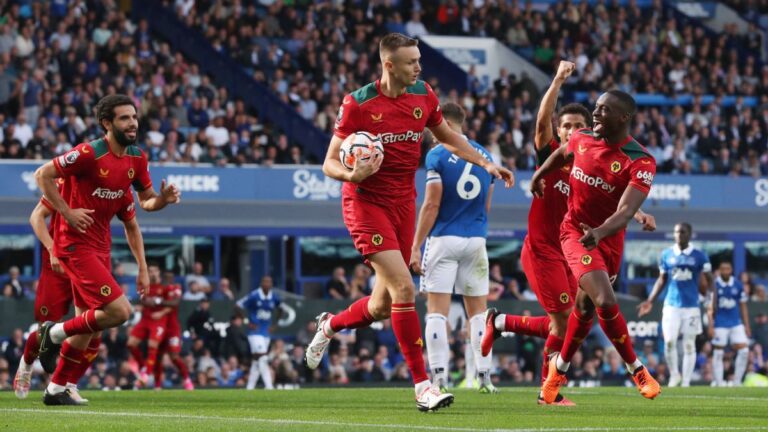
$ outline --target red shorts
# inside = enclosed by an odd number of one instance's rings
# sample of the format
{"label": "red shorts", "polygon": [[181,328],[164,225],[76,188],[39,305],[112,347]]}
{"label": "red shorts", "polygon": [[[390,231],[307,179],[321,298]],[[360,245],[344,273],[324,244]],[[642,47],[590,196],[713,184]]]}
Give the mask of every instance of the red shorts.
{"label": "red shorts", "polygon": [[175,317],[169,317],[166,324],[165,336],[162,342],[163,349],[169,352],[178,353],[181,351],[181,328],[177,318]]}
{"label": "red shorts", "polygon": [[536,295],[539,302],[547,313],[556,313],[570,309],[573,305],[578,286],[564,257],[557,258],[553,257],[538,256],[533,252],[534,248],[530,244],[526,236],[521,254],[521,262],[527,279],[532,290]]}
{"label": "red shorts", "polygon": [[57,322],[61,321],[68,312],[73,300],[73,289],[69,278],[64,274],[55,272],[50,266],[50,263],[44,260],[42,270],[40,274],[35,301],[34,317],[36,322],[52,321]]}
{"label": "red shorts", "polygon": [[411,250],[415,231],[415,202],[411,201],[397,207],[384,207],[359,199],[344,196],[342,200],[342,210],[344,222],[348,229],[357,250],[366,258],[375,253],[388,250],[399,250],[407,266],[410,259]]}
{"label": "red shorts", "polygon": [[89,251],[81,251],[81,254],[58,258],[60,262],[66,271],[73,285],[74,302],[76,306],[82,309],[99,309],[121,297],[124,293],[111,273],[111,263],[109,254],[99,254]]}
{"label": "red shorts", "polygon": [[595,249],[588,251],[578,240],[585,234],[580,230],[569,224],[562,224],[561,229],[561,245],[566,259],[576,281],[579,282],[582,276],[587,273],[598,270],[607,272],[612,282],[619,273],[624,243],[624,234],[620,233],[600,241]]}
{"label": "red shorts", "polygon": [[158,343],[162,342],[165,336],[166,332],[164,320],[154,320],[142,318],[136,326],[134,326],[130,333],[130,336],[143,340],[148,340],[157,341]]}

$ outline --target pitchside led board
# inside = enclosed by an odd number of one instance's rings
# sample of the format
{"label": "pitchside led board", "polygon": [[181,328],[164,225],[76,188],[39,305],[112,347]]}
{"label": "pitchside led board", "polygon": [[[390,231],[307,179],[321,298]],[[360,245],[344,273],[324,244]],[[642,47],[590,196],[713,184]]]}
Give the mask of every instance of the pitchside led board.
{"label": "pitchside led board", "polygon": [[[183,192],[185,199],[195,200],[258,201],[286,202],[305,201],[340,201],[341,183],[324,176],[319,167],[298,166],[222,168],[199,165],[195,166],[150,166],[150,172],[154,183],[158,186],[163,178],[177,185]],[[678,175],[657,175],[645,208],[680,208],[693,209],[768,210],[768,178],[756,179],[745,177]],[[0,163],[0,198],[35,198],[39,193],[33,174],[39,163]],[[510,189],[496,188],[493,198],[494,205],[528,206],[532,197],[528,191],[531,172],[516,172],[516,186]],[[416,176],[417,190],[422,198],[426,172],[421,169]]]}

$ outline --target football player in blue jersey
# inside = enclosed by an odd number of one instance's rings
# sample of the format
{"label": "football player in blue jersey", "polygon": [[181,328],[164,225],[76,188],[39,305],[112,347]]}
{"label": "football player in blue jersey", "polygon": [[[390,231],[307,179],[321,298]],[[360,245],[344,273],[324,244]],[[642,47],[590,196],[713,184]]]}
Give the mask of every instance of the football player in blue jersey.
{"label": "football player in blue jersey", "polygon": [[747,366],[749,350],[748,346],[751,333],[747,304],[748,298],[741,282],[733,276],[733,268],[731,262],[722,262],[718,268],[718,275],[710,304],[707,311],[710,323],[708,334],[713,346],[713,386],[725,386],[723,357],[725,346],[730,342],[732,349],[736,351],[736,355],[733,380],[733,385],[740,386]]}
{"label": "football player in blue jersey", "polygon": [[[433,375],[433,384],[443,387],[448,373],[449,351],[447,322],[452,292],[463,296],[469,323],[470,342],[475,358],[475,365],[482,393],[497,393],[490,376],[491,354],[483,357],[480,350],[489,285],[489,269],[486,249],[487,219],[493,188],[493,179],[484,169],[460,159],[438,143],[426,156],[427,181],[425,197],[420,212],[410,260],[410,267],[421,276],[420,290],[427,293],[427,310],[425,331],[428,359]],[[443,116],[453,130],[461,134],[466,114],[462,107],[455,103],[449,102],[442,105]],[[491,155],[477,142],[467,140],[478,153],[490,161]],[[426,239],[423,256],[420,250]],[[475,377],[466,377],[472,382]]]}
{"label": "football player in blue jersey", "polygon": [[248,339],[252,356],[251,366],[247,386],[247,390],[253,390],[260,375],[264,383],[265,389],[273,389],[272,375],[269,367],[268,354],[271,338],[271,333],[273,322],[273,314],[276,315],[274,319],[279,319],[282,313],[281,301],[277,294],[272,292],[273,282],[272,277],[267,275],[262,277],[260,285],[248,295],[237,301],[237,307],[248,319]]}
{"label": "football player in blue jersey", "polygon": [[[659,261],[659,276],[648,299],[638,306],[638,316],[641,317],[652,311],[653,303],[666,286],[667,291],[662,312],[662,330],[665,343],[665,356],[670,373],[668,387],[680,386],[689,387],[695,366],[696,358],[695,338],[703,331],[699,301],[699,295],[706,295],[713,284],[712,268],[707,254],[691,245],[692,227],[688,222],[682,222],[675,225],[674,230],[675,245],[662,251]],[[677,345],[678,337],[682,334],[683,344],[682,375],[679,368]],[[706,283],[701,283],[702,274]]]}

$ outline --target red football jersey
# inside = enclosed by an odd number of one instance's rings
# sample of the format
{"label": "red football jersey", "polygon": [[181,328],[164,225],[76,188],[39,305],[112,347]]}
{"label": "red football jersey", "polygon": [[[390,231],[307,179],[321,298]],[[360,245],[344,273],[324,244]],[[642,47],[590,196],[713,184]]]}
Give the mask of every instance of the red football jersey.
{"label": "red football jersey", "polygon": [[[572,134],[568,144],[568,152],[574,154],[569,184],[570,190],[568,209],[564,223],[568,223],[579,229],[579,224],[583,223],[593,228],[598,227],[617,210],[620,199],[627,187],[633,187],[648,195],[656,170],[656,162],[643,146],[629,136],[621,143],[609,146],[603,139],[596,139],[590,129],[582,129]],[[623,238],[623,229],[620,237]]]}
{"label": "red football jersey", "polygon": [[[544,177],[545,187],[544,193],[542,198],[533,197],[528,217],[528,232],[527,239],[530,243],[532,252],[537,256],[555,259],[563,259],[563,254],[560,243],[559,227],[563,220],[568,208],[568,197],[570,189],[569,182],[570,164],[558,170],[551,172]],[[536,152],[539,166],[560,146],[559,142],[553,137],[549,144]]]}
{"label": "red football jersey", "polygon": [[123,221],[132,219],[135,214],[131,185],[139,192],[151,187],[147,158],[137,146],[129,146],[125,155],[120,158],[110,151],[106,137],[87,143],[80,144],[70,151],[52,160],[61,177],[72,177],[66,181],[73,181],[71,193],[68,202],[70,208],[82,208],[96,210],[90,215],[95,222],[82,234],[61,219],[57,223],[55,244],[57,256],[65,256],[76,253],[76,249],[94,251],[100,253],[109,253],[111,245],[110,220],[117,214]]}
{"label": "red football jersey", "polygon": [[353,133],[362,131],[378,134],[384,147],[384,160],[379,171],[359,184],[345,183],[341,192],[346,195],[354,194],[360,198],[383,206],[396,205],[402,201],[414,200],[416,196],[415,181],[415,173],[418,168],[421,152],[421,144],[425,127],[435,127],[443,121],[438,99],[429,85],[422,81],[417,81],[414,85],[407,88],[405,93],[395,98],[391,98],[381,93],[379,80],[377,80],[345,96],[336,121],[334,134],[342,139]]}
{"label": "red football jersey", "polygon": [[[170,301],[180,299],[182,296],[182,288],[180,284],[171,284],[165,286],[164,295],[164,301]],[[177,305],[172,307],[172,311],[166,315],[168,324],[169,323],[175,320],[178,324],[178,313],[179,305]]]}
{"label": "red football jersey", "polygon": [[[158,298],[164,301],[165,297],[165,291],[166,287],[161,284],[150,284],[144,295],[146,297]],[[143,306],[142,320],[146,319],[151,320],[150,314],[161,310],[166,306],[164,306],[157,304],[159,305]]]}
{"label": "red football jersey", "polygon": [[[54,246],[55,244],[55,239],[54,235],[57,224],[60,217],[57,211],[52,206],[44,196],[42,196],[39,202],[51,212],[50,220],[48,226],[48,232],[52,239],[54,239]],[[68,184],[72,182],[67,182],[65,178],[61,177],[56,179],[56,183],[59,191],[64,201],[68,202],[71,188]],[[41,252],[42,256],[42,264],[43,268],[51,268],[49,251],[43,247]]]}

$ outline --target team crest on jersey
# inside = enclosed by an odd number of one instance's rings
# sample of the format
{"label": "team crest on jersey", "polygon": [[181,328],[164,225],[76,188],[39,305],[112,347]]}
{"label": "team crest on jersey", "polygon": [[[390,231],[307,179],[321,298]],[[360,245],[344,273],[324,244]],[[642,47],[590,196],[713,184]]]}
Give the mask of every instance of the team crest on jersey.
{"label": "team crest on jersey", "polygon": [[45,306],[41,306],[40,309],[40,314],[43,316],[47,316],[49,312],[48,308]]}
{"label": "team crest on jersey", "polygon": [[111,293],[111,287],[107,285],[103,285],[100,289],[100,294],[105,297],[109,296]]}
{"label": "team crest on jersey", "polygon": [[380,234],[374,234],[372,237],[372,241],[373,245],[378,246],[380,246],[383,242],[383,236]]}
{"label": "team crest on jersey", "polygon": [[133,168],[129,168],[128,173],[128,177],[129,179],[133,179],[135,172]]}
{"label": "team crest on jersey", "polygon": [[75,163],[80,154],[78,150],[75,149],[61,156],[59,156],[58,160],[59,164],[62,168],[66,167]]}
{"label": "team crest on jersey", "polygon": [[380,114],[371,114],[371,120],[374,122],[379,122],[383,121],[383,113],[378,113]]}
{"label": "team crest on jersey", "polygon": [[416,120],[421,119],[423,115],[423,111],[422,108],[418,107],[415,107],[413,110],[413,115]]}
{"label": "team crest on jersey", "polygon": [[566,304],[569,302],[570,298],[569,294],[565,292],[564,292],[560,294],[560,298],[561,303]]}
{"label": "team crest on jersey", "polygon": [[590,255],[586,254],[581,257],[581,262],[583,265],[587,265],[591,264],[592,260],[592,258]]}
{"label": "team crest on jersey", "polygon": [[99,176],[103,178],[105,178],[109,176],[109,169],[100,168],[99,171]]}
{"label": "team crest on jersey", "polygon": [[620,171],[621,169],[621,164],[617,161],[613,161],[610,166],[611,172],[616,173]]}

